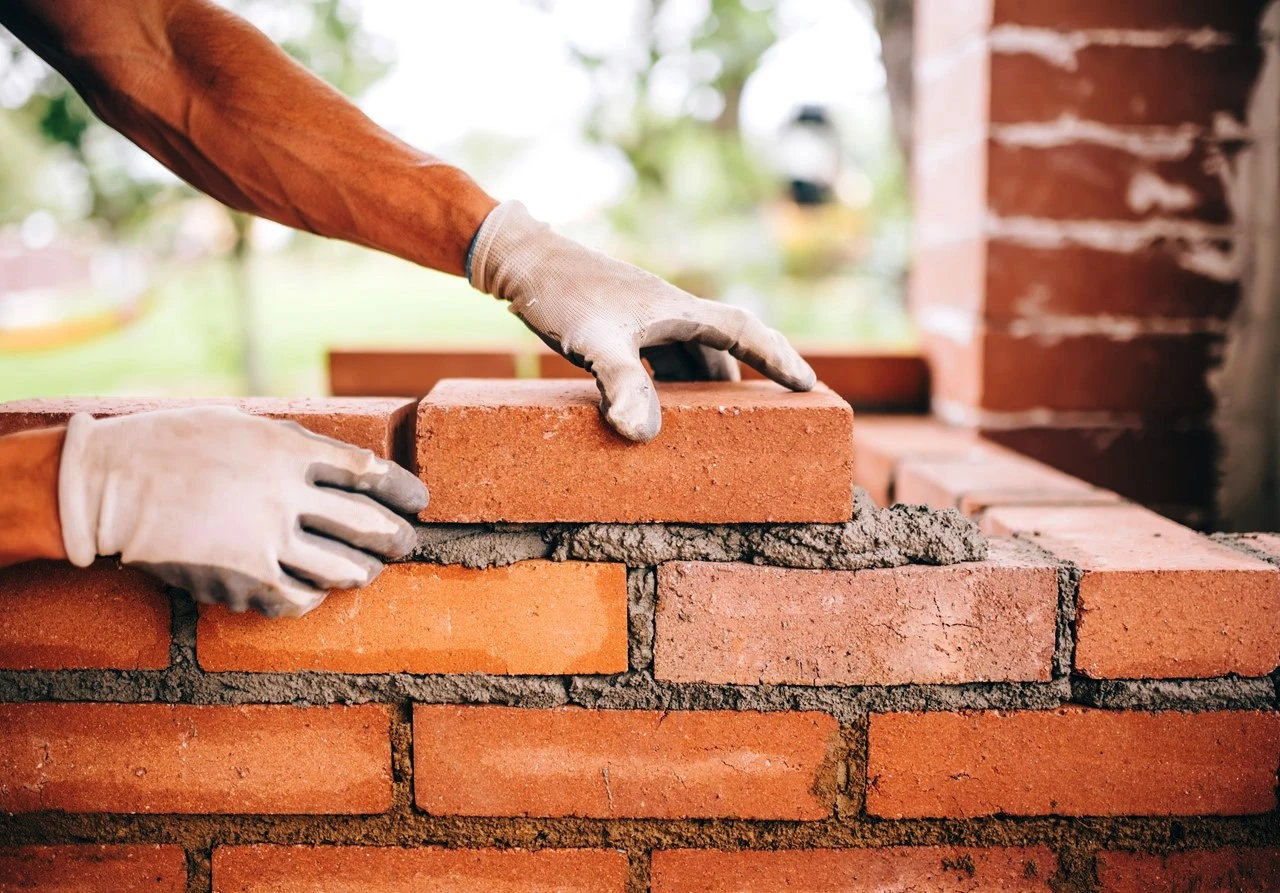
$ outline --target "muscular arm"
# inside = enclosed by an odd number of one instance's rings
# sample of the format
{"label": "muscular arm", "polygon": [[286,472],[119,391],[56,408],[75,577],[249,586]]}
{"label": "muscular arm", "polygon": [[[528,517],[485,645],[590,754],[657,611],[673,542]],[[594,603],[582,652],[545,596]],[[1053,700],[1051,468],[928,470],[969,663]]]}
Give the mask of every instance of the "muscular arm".
{"label": "muscular arm", "polygon": [[0,567],[35,558],[66,558],[58,512],[58,475],[65,428],[58,427],[0,437],[0,492]]}
{"label": "muscular arm", "polygon": [[448,273],[463,274],[467,246],[495,203],[465,173],[411,147],[378,127],[348,100],[296,63],[249,23],[205,0],[8,0],[0,5],[0,21],[67,78],[101,118],[194,186],[234,208],[301,229],[371,247]]}

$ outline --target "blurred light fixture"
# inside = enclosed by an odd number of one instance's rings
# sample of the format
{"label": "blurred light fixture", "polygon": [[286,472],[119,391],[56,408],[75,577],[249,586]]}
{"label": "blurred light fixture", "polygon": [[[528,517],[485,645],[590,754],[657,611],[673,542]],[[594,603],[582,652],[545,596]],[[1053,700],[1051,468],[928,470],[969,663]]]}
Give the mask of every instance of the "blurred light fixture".
{"label": "blurred light fixture", "polygon": [[782,128],[779,151],[783,175],[788,179],[791,198],[798,205],[822,205],[832,201],[835,184],[840,172],[840,143],[838,134],[824,105],[802,105]]}

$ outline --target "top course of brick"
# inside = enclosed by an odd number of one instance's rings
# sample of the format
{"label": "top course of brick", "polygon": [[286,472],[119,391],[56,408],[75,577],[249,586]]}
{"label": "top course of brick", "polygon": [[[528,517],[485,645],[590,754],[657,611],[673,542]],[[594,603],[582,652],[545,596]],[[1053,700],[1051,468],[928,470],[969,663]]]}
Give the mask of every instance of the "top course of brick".
{"label": "top course of brick", "polygon": [[852,517],[852,412],[848,404],[823,385],[809,393],[794,393],[770,382],[659,384],[663,416],[662,432],[650,444],[632,444],[609,430],[599,417],[599,393],[591,380],[455,380],[441,381],[419,405],[417,469],[431,492],[431,503],[420,517],[431,522],[676,522],[707,523],[844,522]]}

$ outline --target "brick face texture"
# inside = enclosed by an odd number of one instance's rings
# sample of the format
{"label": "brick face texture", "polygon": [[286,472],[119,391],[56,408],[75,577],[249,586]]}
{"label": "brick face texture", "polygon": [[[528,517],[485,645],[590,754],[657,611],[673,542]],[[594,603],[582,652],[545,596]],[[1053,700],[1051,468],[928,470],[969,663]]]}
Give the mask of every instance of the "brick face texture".
{"label": "brick face texture", "polygon": [[122,567],[113,559],[99,559],[91,568],[79,569],[64,562],[36,561],[0,569],[0,669],[159,669],[169,665],[170,637],[170,602],[162,583],[138,570]]}
{"label": "brick face texture", "polygon": [[775,893],[781,889],[798,893],[880,893],[887,890],[927,890],[933,893],[976,893],[994,889],[1007,893],[1049,893],[1058,860],[1047,848],[994,849],[917,847],[906,848],[785,852],[723,852],[711,850],[664,850],[653,853],[652,893]]}
{"label": "brick face texture", "polygon": [[815,713],[772,714],[718,711],[683,712],[551,710],[416,705],[414,712],[415,799],[419,807],[435,815],[581,817],[819,819],[831,814],[837,725],[831,716]]}
{"label": "brick face texture", "polygon": [[0,892],[9,893],[28,891],[35,893],[187,893],[186,860],[184,850],[180,846],[126,845],[62,845],[43,846],[0,847]]}
{"label": "brick face texture", "polygon": [[627,667],[627,605],[626,568],[621,565],[533,561],[482,570],[420,564],[391,565],[368,588],[332,594],[320,607],[300,619],[272,620],[253,613],[231,614],[221,607],[201,608],[196,651],[203,669],[266,672],[324,671],[358,673],[444,673],[559,674],[623,672]]}
{"label": "brick face texture", "polygon": [[870,717],[867,810],[873,815],[889,818],[930,817],[965,818],[986,815],[1236,815],[1268,812],[1275,808],[1275,777],[1280,759],[1280,717],[1273,713],[1233,712],[1199,714],[1085,710],[1065,708],[1050,712],[877,714]]}
{"label": "brick face texture", "polygon": [[982,524],[990,534],[1022,536],[1060,558],[1076,563],[1083,571],[1078,598],[1076,666],[1084,674],[1100,678],[1185,678],[1236,674],[1263,676],[1280,665],[1280,569],[1199,535],[1146,510],[1126,505],[1070,508],[1048,512],[1005,506],[988,511]]}
{"label": "brick face texture", "polygon": [[1185,890],[1200,893],[1232,893],[1236,891],[1280,891],[1280,849],[1226,849],[1172,853],[1164,856],[1129,852],[1103,852],[1099,854],[1097,874],[1101,893],[1180,893]]}
{"label": "brick face texture", "polygon": [[599,393],[590,381],[510,381],[499,387],[488,381],[455,380],[438,386],[420,406],[418,466],[432,496],[422,520],[450,522],[505,521],[685,521],[703,523],[759,521],[843,521],[852,515],[852,412],[847,404],[827,389],[797,395],[769,382],[735,385],[670,384],[659,388],[664,403],[662,435],[647,445],[630,444],[606,428],[598,415]]}
{"label": "brick face texture", "polygon": [[942,568],[913,567],[849,572],[808,571],[734,564],[683,562],[665,564],[659,572],[655,675],[662,680],[740,684],[861,685],[1047,680],[1050,675],[1057,597],[1056,567],[1020,554],[1007,544],[996,543],[989,561]]}
{"label": "brick face texture", "polygon": [[213,893],[313,893],[318,890],[340,893],[461,893],[465,891],[498,891],[502,893],[625,893],[628,865],[622,852],[601,850],[539,851],[479,849],[448,850],[431,848],[270,846],[218,847],[213,856]]}
{"label": "brick face texture", "polygon": [[390,806],[390,755],[387,708],[379,705],[298,708],[282,706],[205,707],[156,704],[45,703],[0,705],[0,777],[7,779],[0,791],[0,811],[21,812],[52,809],[76,812],[169,813],[375,813]]}

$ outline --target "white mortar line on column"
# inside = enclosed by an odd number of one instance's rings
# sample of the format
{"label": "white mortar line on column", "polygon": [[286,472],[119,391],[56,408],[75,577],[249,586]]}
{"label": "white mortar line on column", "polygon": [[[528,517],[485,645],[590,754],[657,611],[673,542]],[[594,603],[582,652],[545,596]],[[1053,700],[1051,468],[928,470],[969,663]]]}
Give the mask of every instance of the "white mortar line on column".
{"label": "white mortar line on column", "polygon": [[1070,114],[1065,114],[1052,121],[1011,124],[991,124],[990,139],[1003,146],[1045,149],[1081,144],[1096,145],[1123,151],[1138,157],[1154,160],[1173,161],[1185,159],[1193,151],[1196,141],[1206,136],[1206,128],[1190,123],[1169,127],[1123,127],[1082,119]]}
{"label": "white mortar line on column", "polygon": [[1040,315],[1011,320],[1005,330],[1010,336],[1018,338],[1035,338],[1039,340],[1053,342],[1076,337],[1103,337],[1115,341],[1130,341],[1143,336],[1185,336],[1223,334],[1227,327],[1223,320],[1208,318],[1150,317],[1146,318],[1101,314],[1080,316],[1064,315]]}
{"label": "white mortar line on column", "polygon": [[1141,317],[1100,314],[1087,315],[1041,314],[1024,304],[1020,309],[1025,314],[1009,320],[985,320],[974,312],[954,307],[938,306],[920,307],[913,313],[917,328],[922,332],[951,340],[960,345],[969,345],[979,333],[994,332],[1016,338],[1030,338],[1046,344],[1053,344],[1069,338],[1096,337],[1123,342],[1146,336],[1187,336],[1224,334],[1228,327],[1224,320],[1206,317]]}
{"label": "white mortar line on column", "polygon": [[1066,32],[1015,25],[999,25],[987,34],[987,43],[993,54],[1028,54],[1037,56],[1054,66],[1071,72],[1078,68],[1078,51],[1095,46],[1147,49],[1165,49],[1181,45],[1201,52],[1235,43],[1231,35],[1211,28],[1150,30],[1110,29],[1095,29]]}
{"label": "white mortar line on column", "polygon": [[1028,54],[1038,56],[1054,66],[1071,72],[1077,68],[1079,51],[1093,46],[1145,49],[1165,49],[1182,45],[1201,52],[1237,43],[1231,34],[1208,27],[1193,29],[1091,29],[1064,31],[1011,24],[997,25],[984,34],[974,35],[943,51],[917,61],[913,70],[917,82],[923,84],[946,76],[955,65],[971,56],[984,52],[1006,55]]}

